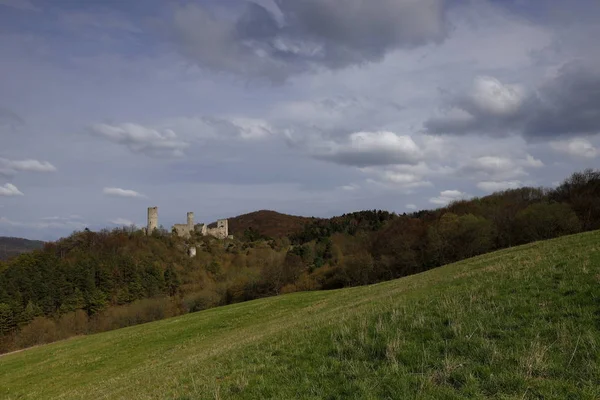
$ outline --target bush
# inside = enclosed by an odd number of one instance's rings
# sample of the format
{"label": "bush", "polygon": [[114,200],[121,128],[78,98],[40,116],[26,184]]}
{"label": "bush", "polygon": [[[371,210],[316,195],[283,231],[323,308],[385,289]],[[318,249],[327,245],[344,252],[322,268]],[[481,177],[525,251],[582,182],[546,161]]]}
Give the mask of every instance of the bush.
{"label": "bush", "polygon": [[80,335],[88,333],[89,329],[89,322],[88,317],[85,311],[81,310],[76,310],[76,311],[68,313],[60,317],[58,324],[58,328],[61,336],[66,337],[76,335]]}
{"label": "bush", "polygon": [[49,343],[63,338],[60,334],[54,321],[45,317],[36,317],[27,325],[22,328],[17,338],[17,343],[19,348],[23,348],[41,344]]}
{"label": "bush", "polygon": [[215,292],[211,290],[207,290],[201,292],[189,294],[183,300],[184,307],[187,312],[195,312],[214,307],[220,304],[221,300],[220,296]]}
{"label": "bush", "polygon": [[136,301],[128,305],[110,308],[98,315],[90,321],[92,331],[97,332],[110,330],[155,321],[177,315],[177,305],[168,298],[156,298],[152,299],[145,299]]}

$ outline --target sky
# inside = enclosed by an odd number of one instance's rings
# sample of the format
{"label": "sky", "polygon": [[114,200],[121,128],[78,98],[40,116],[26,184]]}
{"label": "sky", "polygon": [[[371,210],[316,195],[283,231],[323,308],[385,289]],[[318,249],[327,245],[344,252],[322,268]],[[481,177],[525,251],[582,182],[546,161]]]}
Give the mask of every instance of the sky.
{"label": "sky", "polygon": [[600,154],[600,30],[600,2],[593,0],[255,0],[144,1],[0,0],[0,235],[53,240],[89,226],[93,230],[133,224],[145,226],[147,207],[158,206],[159,224],[185,223],[186,212],[193,211],[200,223],[263,209],[304,216],[326,217],[366,209],[383,209],[399,213],[442,207],[452,201],[523,186],[554,187],[573,172],[597,167]]}

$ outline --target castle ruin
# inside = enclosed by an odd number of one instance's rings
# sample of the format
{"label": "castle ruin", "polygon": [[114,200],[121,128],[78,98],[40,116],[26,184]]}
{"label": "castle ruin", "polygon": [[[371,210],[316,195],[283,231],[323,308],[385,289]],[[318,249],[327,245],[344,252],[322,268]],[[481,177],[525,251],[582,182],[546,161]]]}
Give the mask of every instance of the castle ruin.
{"label": "castle ruin", "polygon": [[[228,219],[217,220],[217,227],[209,227],[205,224],[194,224],[194,212],[187,212],[187,220],[185,224],[175,224],[172,228],[172,233],[184,238],[190,238],[193,232],[198,232],[203,236],[212,236],[221,239],[225,239],[229,237],[228,228]],[[148,207],[148,222],[146,232],[149,236],[156,229],[158,228],[158,211],[157,207]]]}
{"label": "castle ruin", "polygon": [[151,235],[152,234],[154,230],[158,228],[158,207],[154,206],[156,207],[150,207],[148,208],[147,219],[147,226],[146,231],[147,235]]}

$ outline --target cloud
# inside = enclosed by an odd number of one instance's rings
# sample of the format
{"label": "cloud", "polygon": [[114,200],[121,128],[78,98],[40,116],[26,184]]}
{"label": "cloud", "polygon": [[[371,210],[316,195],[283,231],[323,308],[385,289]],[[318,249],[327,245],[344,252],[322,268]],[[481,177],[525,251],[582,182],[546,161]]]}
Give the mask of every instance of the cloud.
{"label": "cloud", "polygon": [[63,228],[74,229],[82,229],[88,225],[80,221],[66,220],[44,220],[36,222],[29,222],[17,221],[4,217],[0,217],[0,225],[5,225],[13,227],[30,228],[41,230],[44,229],[59,229]]}
{"label": "cloud", "polygon": [[477,183],[477,187],[482,190],[489,193],[510,189],[515,189],[523,186],[523,182],[516,180],[512,181],[484,181]]}
{"label": "cloud", "polygon": [[537,96],[532,102],[532,106],[527,110],[527,114],[532,116],[527,120],[523,130],[524,135],[537,138],[564,136],[571,136],[587,134],[600,134],[600,72],[599,65],[581,62],[569,62],[559,69],[556,75],[539,88]]}
{"label": "cloud", "polygon": [[418,207],[414,204],[406,204],[406,206],[405,207],[410,210],[416,210],[417,208]]}
{"label": "cloud", "polygon": [[107,187],[103,189],[103,194],[110,196],[118,197],[135,198],[145,198],[146,196],[140,193],[133,190],[124,189],[111,187]]}
{"label": "cloud", "polygon": [[538,140],[548,137],[568,136],[600,133],[600,73],[597,65],[588,62],[574,61],[566,64],[534,90],[526,93],[522,86],[513,84],[504,84],[492,77],[477,77],[469,94],[456,96],[450,99],[441,115],[430,118],[424,122],[425,131],[429,133],[462,135],[472,133],[502,137],[512,134],[518,134],[530,140]]}
{"label": "cloud", "polygon": [[135,153],[142,153],[149,156],[164,157],[179,157],[183,156],[183,152],[190,144],[179,139],[173,130],[166,129],[162,131],[145,127],[137,124],[129,123],[125,123],[119,125],[95,124],[90,127],[91,133],[109,140],[116,143],[127,146],[129,150]]}
{"label": "cloud", "polygon": [[42,11],[42,9],[36,6],[29,0],[0,0],[0,5],[2,5],[6,6],[25,11],[31,11],[38,12]]}
{"label": "cloud", "polygon": [[341,189],[345,191],[354,191],[359,189],[360,188],[359,185],[355,184],[347,184],[349,185],[345,185],[338,187]]}
{"label": "cloud", "polygon": [[410,136],[398,135],[392,132],[386,131],[378,132],[357,132],[350,135],[347,138],[321,142],[316,144],[311,151],[314,158],[333,162],[338,164],[362,167],[382,165],[405,164],[414,164],[418,163],[422,156],[422,152]]}
{"label": "cloud", "polygon": [[444,206],[454,201],[464,199],[469,196],[465,193],[458,190],[446,190],[442,191],[438,197],[429,198],[429,202],[433,204],[440,205]]}
{"label": "cloud", "polygon": [[443,40],[447,36],[446,9],[442,0],[374,0],[367,2],[363,0],[347,0],[342,7],[336,0],[274,0],[269,7],[249,1],[246,7],[237,17],[231,18],[232,11],[198,4],[188,4],[176,8],[169,26],[172,39],[184,55],[201,66],[219,72],[224,71],[250,77],[266,77],[273,80],[282,80],[292,74],[302,72],[318,66],[334,69],[381,60],[388,52],[401,48],[411,48]]}
{"label": "cloud", "polygon": [[514,158],[502,156],[485,156],[469,159],[461,164],[457,170],[458,175],[486,178],[493,181],[506,180],[517,177],[528,175],[527,168],[539,168],[544,166],[542,161],[533,157],[529,153],[523,158]]}
{"label": "cloud", "polygon": [[135,223],[130,220],[123,218],[118,218],[110,220],[111,223],[115,225],[126,226],[136,225]]}
{"label": "cloud", "polygon": [[588,140],[581,138],[574,138],[574,139],[559,141],[554,141],[550,143],[551,148],[558,152],[562,153],[567,154],[574,157],[591,158],[595,158],[598,154],[598,149],[594,146]]}
{"label": "cloud", "polygon": [[46,161],[40,161],[32,159],[20,160],[11,160],[4,158],[0,158],[0,174],[7,175],[13,175],[19,172],[40,172],[44,173],[49,172],[54,172],[57,170],[55,166],[50,163]]}
{"label": "cloud", "polygon": [[23,196],[24,194],[14,185],[10,183],[6,183],[5,185],[1,186],[0,187],[0,196],[12,197],[13,196]]}
{"label": "cloud", "polygon": [[208,129],[214,138],[228,138],[235,137],[246,140],[253,140],[262,139],[276,134],[276,130],[266,121],[262,119],[243,117],[233,117],[229,118],[215,117],[202,117],[199,121],[195,119],[187,120],[188,125],[191,123],[197,126],[204,131]]}
{"label": "cloud", "polygon": [[371,180],[371,181],[383,183],[393,187],[405,189],[412,189],[420,187],[428,186],[432,186],[432,183],[423,179],[423,177],[417,174],[409,172],[389,170],[385,170],[380,172],[377,180]]}
{"label": "cloud", "polygon": [[482,133],[493,135],[505,136],[515,129],[521,117],[521,109],[525,100],[525,91],[521,86],[513,84],[504,84],[495,78],[488,76],[477,76],[469,93],[465,95],[460,95],[450,99],[447,108],[441,116],[434,117],[423,123],[427,133],[452,134]]}

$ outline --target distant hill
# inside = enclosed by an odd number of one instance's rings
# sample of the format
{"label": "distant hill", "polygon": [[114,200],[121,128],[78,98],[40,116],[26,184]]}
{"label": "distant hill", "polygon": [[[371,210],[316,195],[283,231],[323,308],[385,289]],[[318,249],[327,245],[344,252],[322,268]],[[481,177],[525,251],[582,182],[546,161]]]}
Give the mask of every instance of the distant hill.
{"label": "distant hill", "polygon": [[262,210],[241,215],[229,219],[229,233],[235,236],[239,237],[243,236],[246,229],[251,228],[256,232],[262,235],[270,237],[276,237],[289,236],[303,230],[305,224],[318,220],[318,218],[297,216],[284,214],[269,210]]}
{"label": "distant hill", "polygon": [[42,248],[45,242],[34,240],[30,240],[21,238],[11,237],[0,237],[0,260],[6,260],[14,256],[31,251]]}

